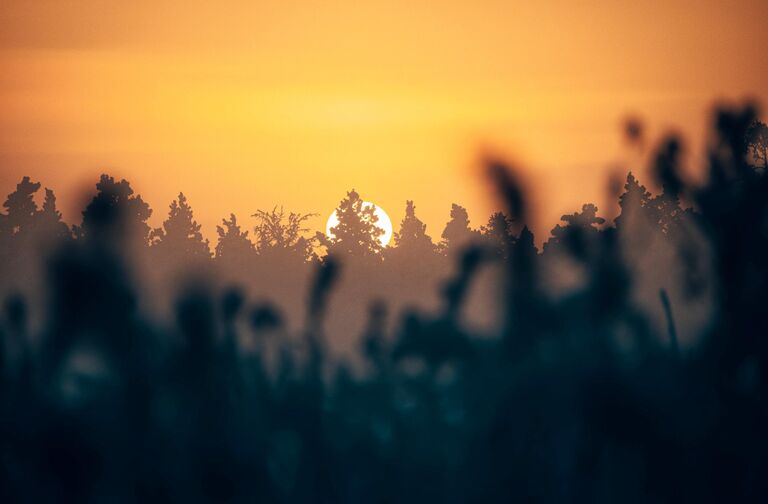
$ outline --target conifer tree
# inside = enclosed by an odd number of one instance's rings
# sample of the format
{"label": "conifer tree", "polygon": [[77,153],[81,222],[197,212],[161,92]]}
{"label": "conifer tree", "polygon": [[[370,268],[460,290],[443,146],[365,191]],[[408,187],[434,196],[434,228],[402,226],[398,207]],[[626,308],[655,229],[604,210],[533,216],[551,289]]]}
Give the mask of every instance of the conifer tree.
{"label": "conifer tree", "polygon": [[395,233],[394,242],[396,249],[410,253],[433,252],[435,247],[431,239],[426,233],[426,225],[415,215],[415,206],[413,200],[407,200],[406,205],[405,216],[401,222],[399,231]]}
{"label": "conifer tree", "polygon": [[590,203],[583,205],[581,211],[564,215],[560,218],[566,225],[557,224],[552,230],[550,239],[544,245],[544,253],[553,248],[558,249],[564,246],[570,253],[580,256],[588,252],[587,248],[596,242],[600,232],[599,226],[605,224],[605,219],[597,216],[598,207]]}
{"label": "conifer tree", "polygon": [[487,225],[481,227],[481,233],[491,247],[499,253],[505,256],[507,247],[511,244],[512,238],[512,222],[510,218],[502,212],[495,212],[490,215]]}
{"label": "conifer tree", "polygon": [[131,242],[141,245],[149,245],[151,229],[147,222],[153,212],[148,204],[144,202],[140,195],[135,195],[130,183],[124,179],[116,182],[114,178],[103,173],[96,185],[97,193],[83,212],[82,226],[75,229],[75,234],[79,237],[90,237],[108,241],[124,242],[127,238]]}
{"label": "conifer tree", "polygon": [[596,205],[590,203],[583,205],[581,211],[573,214],[563,215],[561,220],[572,226],[587,229],[597,230],[597,227],[605,223],[605,219],[597,216],[598,209]]}
{"label": "conifer tree", "polygon": [[453,250],[457,250],[478,237],[480,233],[470,228],[470,222],[467,210],[463,207],[457,204],[452,204],[450,215],[450,219],[446,225],[441,235],[442,240],[441,247],[444,251]]}
{"label": "conifer tree", "polygon": [[615,219],[616,228],[627,225],[631,226],[631,220],[639,218],[641,214],[648,214],[652,209],[650,204],[651,196],[650,192],[629,171],[624,187],[624,192],[620,195],[619,200],[620,213]]}
{"label": "conifer tree", "polygon": [[40,209],[33,198],[41,186],[40,183],[32,182],[29,177],[23,177],[15,191],[9,194],[3,206],[7,212],[0,214],[0,284],[8,283],[16,288],[27,289],[34,278],[38,278],[42,271],[42,265],[52,249],[61,239],[72,237],[69,228],[61,219],[61,215],[56,208],[56,199],[52,190],[46,189],[44,205]]}
{"label": "conifer tree", "polygon": [[15,191],[9,194],[3,205],[5,212],[0,214],[0,285],[11,282],[27,275],[30,260],[39,252],[34,246],[34,230],[39,211],[33,197],[40,187],[39,183],[33,182],[26,175],[17,185]]}
{"label": "conifer tree", "polygon": [[38,212],[38,207],[34,200],[34,196],[40,187],[40,183],[32,182],[27,175],[16,185],[16,190],[9,195],[3,205],[6,212],[2,217],[2,228],[0,231],[7,236],[13,236],[25,232],[29,232],[33,225]]}
{"label": "conifer tree", "polygon": [[71,238],[72,234],[67,224],[62,221],[62,216],[57,207],[55,194],[51,189],[45,188],[46,193],[44,202],[41,210],[38,214],[38,224],[39,232],[45,240],[57,240],[67,238]]}
{"label": "conifer tree", "polygon": [[152,245],[155,250],[169,257],[174,256],[180,259],[195,260],[210,258],[209,240],[203,238],[201,231],[201,225],[194,220],[192,209],[183,193],[179,193],[178,198],[170,204],[168,217],[163,223],[162,228],[158,228],[152,231]]}
{"label": "conifer tree", "polygon": [[338,224],[330,230],[334,237],[328,238],[318,234],[318,239],[329,248],[329,253],[357,257],[375,257],[383,248],[379,238],[384,234],[384,230],[377,226],[378,218],[375,213],[375,208],[371,205],[365,205],[357,192],[353,188],[339,204],[336,210]]}

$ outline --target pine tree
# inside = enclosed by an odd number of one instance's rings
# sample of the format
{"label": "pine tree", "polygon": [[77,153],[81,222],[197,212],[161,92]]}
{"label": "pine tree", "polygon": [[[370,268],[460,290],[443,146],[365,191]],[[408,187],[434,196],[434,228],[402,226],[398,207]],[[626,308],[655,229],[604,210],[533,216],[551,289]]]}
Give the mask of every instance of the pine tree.
{"label": "pine tree", "polygon": [[31,181],[29,177],[24,177],[7,199],[3,205],[7,212],[0,215],[0,283],[15,284],[14,288],[26,289],[42,272],[42,258],[46,258],[52,246],[58,245],[58,241],[71,236],[69,228],[61,219],[61,215],[56,208],[56,199],[53,191],[47,188],[44,204],[40,210],[33,198],[42,185]]}
{"label": "pine tree", "polygon": [[636,246],[640,246],[638,242],[649,239],[655,232],[669,233],[671,229],[675,227],[684,212],[680,205],[680,198],[677,190],[671,183],[664,183],[662,187],[662,193],[654,197],[630,172],[625,183],[624,190],[619,199],[620,213],[615,220],[617,229],[631,235]]}
{"label": "pine tree", "polygon": [[630,220],[633,219],[645,210],[650,210],[651,193],[633,176],[632,172],[629,172],[624,187],[624,192],[620,195],[619,200],[620,213],[615,219],[615,223],[618,228],[625,224]]}
{"label": "pine tree", "polygon": [[457,204],[452,204],[450,215],[450,219],[446,225],[441,235],[442,240],[441,247],[444,251],[457,250],[479,237],[479,233],[470,227],[470,222],[467,210],[463,207]]}
{"label": "pine tree", "polygon": [[412,200],[407,200],[406,205],[405,216],[401,222],[399,230],[394,237],[394,242],[396,250],[406,251],[410,253],[433,252],[435,247],[431,239],[426,233],[426,226],[415,214],[415,206]]}
{"label": "pine tree", "polygon": [[16,190],[9,195],[3,205],[6,211],[5,215],[2,216],[2,234],[6,236],[13,236],[25,232],[29,232],[33,225],[38,212],[38,207],[34,200],[34,196],[40,187],[40,183],[32,182],[28,176],[24,176],[16,187]]}
{"label": "pine tree", "polygon": [[590,203],[583,205],[581,211],[560,216],[565,225],[558,224],[552,229],[550,238],[544,245],[544,252],[554,249],[559,250],[564,246],[572,255],[581,256],[589,252],[588,248],[596,242],[600,232],[599,226],[605,224],[605,219],[597,216],[598,207]]}
{"label": "pine tree", "polygon": [[211,257],[208,239],[203,239],[201,231],[201,225],[194,220],[192,209],[183,193],[179,193],[178,198],[170,204],[168,217],[163,223],[162,228],[158,228],[152,231],[152,246],[155,250],[168,257],[175,257],[179,259],[194,260],[207,259]]}
{"label": "pine tree", "polygon": [[563,215],[561,220],[572,226],[587,229],[592,229],[597,230],[597,226],[603,225],[605,223],[605,219],[597,216],[598,209],[596,205],[590,203],[583,205],[581,211],[573,214]]}
{"label": "pine tree", "polygon": [[51,189],[45,188],[46,196],[42,208],[37,217],[39,232],[46,241],[53,241],[67,238],[71,238],[72,234],[67,224],[62,221],[62,216],[57,207],[55,194]]}
{"label": "pine tree", "polygon": [[382,251],[383,247],[379,238],[384,234],[384,230],[377,226],[378,218],[375,213],[375,207],[371,205],[365,205],[357,192],[353,188],[339,204],[336,210],[338,224],[330,230],[333,235],[330,239],[318,234],[318,239],[329,248],[329,253],[357,257],[374,257]]}
{"label": "pine tree", "polygon": [[36,257],[40,250],[36,247],[34,231],[38,212],[38,208],[33,197],[40,187],[39,183],[31,182],[30,177],[24,177],[16,186],[16,191],[9,194],[3,205],[6,213],[0,214],[0,283],[3,287],[21,281],[26,283],[25,277],[29,276],[32,258]]}
{"label": "pine tree", "polygon": [[487,225],[481,227],[481,233],[492,248],[502,255],[506,257],[506,249],[511,244],[512,238],[512,222],[510,218],[502,212],[495,212],[490,215]]}
{"label": "pine tree", "polygon": [[113,177],[103,174],[96,185],[97,193],[83,212],[82,227],[76,228],[74,233],[79,237],[90,237],[108,241],[123,242],[127,239],[132,242],[145,246],[149,244],[151,229],[147,222],[152,213],[151,209],[139,195],[135,195],[128,181],[124,180],[117,182]]}

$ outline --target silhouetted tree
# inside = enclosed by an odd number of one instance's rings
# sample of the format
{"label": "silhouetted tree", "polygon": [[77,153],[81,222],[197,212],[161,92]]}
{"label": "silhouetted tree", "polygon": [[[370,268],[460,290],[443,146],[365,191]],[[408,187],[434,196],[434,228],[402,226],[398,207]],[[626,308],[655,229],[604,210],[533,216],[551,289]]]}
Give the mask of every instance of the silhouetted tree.
{"label": "silhouetted tree", "polygon": [[596,230],[605,223],[605,219],[597,216],[598,207],[593,204],[583,204],[581,211],[570,215],[563,215],[560,219],[569,225],[585,229],[591,229]]}
{"label": "silhouetted tree", "polygon": [[434,252],[435,247],[431,239],[426,233],[426,225],[415,215],[415,206],[412,200],[407,200],[406,205],[405,216],[401,222],[399,230],[395,233],[394,238],[395,249],[404,253],[418,255]]}
{"label": "silhouetted tree", "polygon": [[[418,296],[417,292],[405,292],[402,286],[407,284],[414,285],[423,285],[434,284],[443,272],[445,268],[444,259],[426,232],[426,225],[416,215],[414,201],[406,201],[405,215],[400,224],[399,230],[394,234],[394,246],[387,247],[384,251],[385,264],[383,268],[376,268],[381,274],[381,280],[377,281],[380,286],[381,294],[390,293],[399,302],[405,302]],[[374,271],[369,271],[358,273],[372,280]]]}
{"label": "silhouetted tree", "polygon": [[0,284],[4,288],[19,288],[30,283],[30,277],[36,269],[35,258],[40,257],[43,251],[37,243],[39,236],[37,232],[40,212],[34,200],[34,194],[40,189],[40,184],[31,181],[29,177],[24,177],[16,186],[16,190],[9,194],[3,205],[6,213],[0,213]]}
{"label": "silhouetted tree", "polygon": [[179,192],[178,198],[170,204],[168,217],[163,223],[162,228],[157,228],[151,232],[152,248],[162,256],[174,260],[196,261],[211,258],[210,249],[208,240],[203,238],[201,231],[201,225],[194,220],[193,212],[184,194]]}
{"label": "silhouetted tree", "polygon": [[650,207],[651,194],[635,177],[631,171],[627,175],[623,193],[619,197],[619,204],[620,210],[619,214],[615,219],[616,226],[620,227],[625,225],[632,226],[629,221],[639,218],[642,212],[646,213],[650,211]]}
{"label": "silhouetted tree", "polygon": [[222,219],[222,225],[216,225],[218,240],[215,249],[215,261],[219,268],[229,282],[236,282],[240,284],[250,279],[256,256],[255,246],[248,237],[249,232],[241,229],[234,214],[230,214],[229,219]]}
{"label": "silhouetted tree", "polygon": [[384,234],[384,230],[376,225],[378,218],[375,213],[375,208],[371,205],[365,205],[357,192],[354,190],[347,192],[346,198],[342,199],[335,211],[338,219],[338,224],[330,230],[334,237],[327,237],[318,232],[317,237],[321,244],[325,245],[328,249],[329,254],[362,258],[367,257],[376,257],[384,249],[379,238]]}
{"label": "silhouetted tree", "polygon": [[140,195],[135,195],[130,183],[124,179],[117,182],[109,175],[103,174],[96,185],[97,193],[83,212],[82,226],[74,229],[77,237],[91,237],[105,242],[124,243],[128,241],[134,244],[145,246],[149,245],[151,229],[147,222],[153,212],[148,204],[144,202]]}
{"label": "silhouetted tree", "polygon": [[218,241],[215,250],[215,256],[217,260],[230,261],[241,263],[251,258],[255,252],[255,247],[248,237],[249,231],[242,231],[234,214],[230,214],[230,219],[222,219],[222,226],[216,226],[218,237]]}
{"label": "silhouetted tree", "polygon": [[47,188],[43,206],[40,210],[33,199],[41,184],[32,182],[28,177],[24,177],[4,203],[5,213],[0,213],[0,283],[7,287],[13,284],[17,288],[27,291],[39,280],[42,272],[40,258],[47,258],[60,241],[71,236],[69,227],[61,221],[61,215],[56,208],[56,199],[53,191]]}
{"label": "silhouetted tree", "polygon": [[481,233],[491,248],[501,255],[506,256],[507,249],[512,241],[512,221],[504,212],[495,212],[490,215],[487,224],[481,227]]}
{"label": "silhouetted tree", "polygon": [[597,216],[598,208],[593,204],[584,204],[580,212],[564,215],[560,218],[566,225],[557,224],[552,230],[550,239],[544,243],[544,252],[554,249],[568,252],[575,256],[583,258],[598,241],[600,231],[598,227],[605,223],[605,219]]}
{"label": "silhouetted tree", "polygon": [[62,221],[62,216],[57,207],[55,194],[51,189],[45,188],[46,196],[42,208],[38,216],[38,222],[39,232],[46,241],[57,241],[62,239],[71,238],[71,231],[68,225]]}
{"label": "silhouetted tree", "polygon": [[257,218],[258,222],[254,229],[254,233],[256,240],[256,250],[262,255],[287,254],[307,261],[312,258],[315,237],[308,238],[303,235],[310,230],[303,225],[309,219],[318,214],[303,214],[291,212],[286,213],[283,207],[276,207],[269,211],[259,210],[252,216]]}
{"label": "silhouetted tree", "polygon": [[34,200],[34,196],[40,187],[40,183],[32,182],[29,177],[25,176],[17,185],[15,191],[8,195],[7,200],[2,204],[6,212],[0,216],[2,226],[0,230],[5,236],[15,236],[21,233],[30,232],[38,213],[38,207]]}
{"label": "silhouetted tree", "polygon": [[467,210],[463,207],[457,204],[452,204],[450,215],[450,219],[446,225],[441,235],[442,240],[441,247],[444,251],[455,251],[465,246],[479,237],[479,233],[470,227],[470,222]]}

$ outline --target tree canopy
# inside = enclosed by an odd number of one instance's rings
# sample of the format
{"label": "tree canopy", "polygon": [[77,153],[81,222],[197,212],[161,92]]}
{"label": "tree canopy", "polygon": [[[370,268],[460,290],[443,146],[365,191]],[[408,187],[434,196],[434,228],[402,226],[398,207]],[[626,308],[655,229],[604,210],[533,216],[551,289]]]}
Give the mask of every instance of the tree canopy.
{"label": "tree canopy", "polygon": [[198,260],[210,258],[210,249],[208,240],[203,238],[201,227],[194,218],[193,211],[184,194],[180,192],[177,199],[170,204],[168,216],[161,228],[157,228],[151,232],[152,247],[159,252],[169,255],[173,255],[186,260]]}
{"label": "tree canopy", "polygon": [[372,205],[365,205],[359,194],[353,189],[347,193],[346,197],[341,200],[335,211],[339,222],[329,230],[333,236],[327,237],[318,233],[318,240],[328,248],[329,253],[350,257],[368,258],[378,257],[383,248],[379,238],[384,234],[384,230],[377,226],[378,218]]}

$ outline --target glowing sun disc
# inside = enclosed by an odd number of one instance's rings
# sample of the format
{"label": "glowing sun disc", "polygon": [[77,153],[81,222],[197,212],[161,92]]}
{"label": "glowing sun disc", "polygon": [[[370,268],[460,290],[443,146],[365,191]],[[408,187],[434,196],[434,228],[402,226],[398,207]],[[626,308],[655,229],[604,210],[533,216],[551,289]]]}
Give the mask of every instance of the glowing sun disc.
{"label": "glowing sun disc", "polygon": [[[384,232],[378,239],[382,246],[387,246],[393,235],[393,229],[391,220],[387,214],[383,209],[368,201],[364,201],[362,205],[365,208],[374,207],[374,213],[378,219],[375,226],[383,230]],[[330,238],[334,238],[335,236],[330,229],[338,225],[339,221],[336,211],[334,210],[327,220],[326,227],[326,235]]]}

